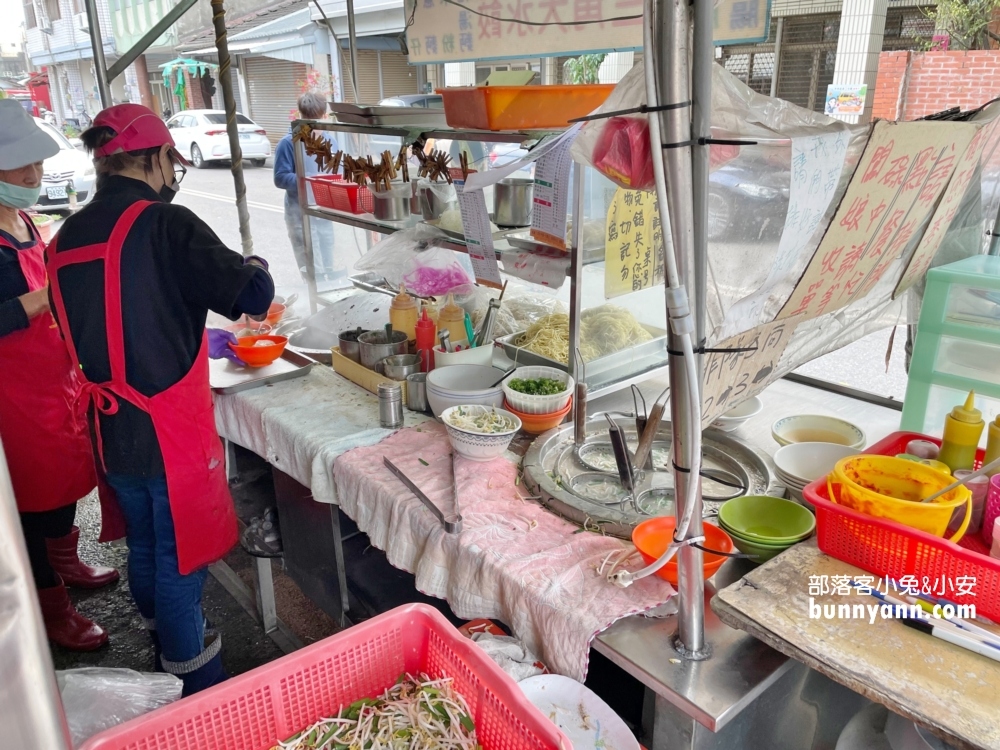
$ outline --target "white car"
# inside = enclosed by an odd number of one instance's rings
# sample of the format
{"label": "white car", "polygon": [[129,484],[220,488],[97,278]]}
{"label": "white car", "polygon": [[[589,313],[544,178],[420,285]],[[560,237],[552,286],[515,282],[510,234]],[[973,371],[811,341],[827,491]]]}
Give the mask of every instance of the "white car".
{"label": "white car", "polygon": [[[224,110],[186,110],[170,118],[167,123],[179,151],[196,168],[205,168],[210,161],[228,161],[231,157]],[[271,145],[264,129],[242,114],[236,115],[243,158],[256,167],[262,167],[271,153]]]}
{"label": "white car", "polygon": [[42,119],[34,118],[37,125],[56,142],[60,149],[58,153],[44,161],[41,191],[37,206],[42,209],[60,210],[69,208],[67,189],[71,181],[77,193],[78,205],[89,203],[93,196],[96,173],[91,159],[84,153],[76,149],[62,133]]}

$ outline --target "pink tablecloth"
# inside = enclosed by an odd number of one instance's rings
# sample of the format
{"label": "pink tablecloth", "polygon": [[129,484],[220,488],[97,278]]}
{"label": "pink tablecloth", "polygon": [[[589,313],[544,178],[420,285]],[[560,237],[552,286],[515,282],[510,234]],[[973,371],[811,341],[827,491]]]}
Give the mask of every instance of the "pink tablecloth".
{"label": "pink tablecloth", "polygon": [[424,593],[446,599],[455,613],[461,618],[494,617],[508,624],[519,638],[554,671],[581,681],[587,674],[589,645],[594,636],[620,618],[650,610],[666,602],[675,593],[668,583],[654,577],[644,578],[626,590],[608,583],[596,570],[608,555],[632,547],[620,540],[581,530],[522,496],[525,488],[515,486],[516,464],[503,458],[485,464],[455,458],[454,474],[463,520],[462,534],[447,534],[429,510],[382,464],[385,455],[447,513],[455,501],[450,443],[442,426],[432,423],[401,431],[375,446],[354,449],[335,460],[334,476],[341,507],[370,538],[373,545],[385,551],[391,564],[415,574],[417,587]]}

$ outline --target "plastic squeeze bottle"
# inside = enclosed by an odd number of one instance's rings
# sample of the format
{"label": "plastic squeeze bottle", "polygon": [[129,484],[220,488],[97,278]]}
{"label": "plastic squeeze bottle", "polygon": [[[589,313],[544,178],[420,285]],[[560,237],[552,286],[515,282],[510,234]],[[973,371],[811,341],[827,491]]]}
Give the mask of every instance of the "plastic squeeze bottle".
{"label": "plastic squeeze bottle", "polygon": [[979,441],[985,426],[981,411],[974,407],[975,393],[971,390],[964,405],[955,407],[945,419],[942,444],[938,459],[949,466],[952,472],[960,470],[973,468]]}
{"label": "plastic squeeze bottle", "polygon": [[448,293],[446,303],[439,311],[437,327],[438,333],[448,329],[451,342],[456,348],[459,344],[464,348],[469,346],[465,326],[465,310],[454,302],[453,295]]}
{"label": "plastic squeeze bottle", "polygon": [[389,311],[389,315],[393,330],[404,331],[411,342],[415,340],[415,326],[418,319],[419,311],[417,302],[413,297],[406,293],[404,285],[400,285],[400,292],[392,300]]}
{"label": "plastic squeeze bottle", "polygon": [[421,317],[417,322],[415,326],[416,344],[416,350],[421,359],[421,368],[422,372],[429,372],[433,369],[434,363],[433,351],[436,339],[436,327],[434,323],[428,315],[427,310],[423,308]]}

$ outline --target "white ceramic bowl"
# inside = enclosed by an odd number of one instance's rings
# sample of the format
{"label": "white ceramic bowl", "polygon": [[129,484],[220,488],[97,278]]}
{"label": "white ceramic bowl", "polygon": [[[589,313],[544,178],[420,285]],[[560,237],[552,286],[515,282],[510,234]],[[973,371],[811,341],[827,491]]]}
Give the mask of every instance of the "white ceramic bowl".
{"label": "white ceramic bowl", "polygon": [[857,455],[858,450],[852,447],[833,443],[816,442],[791,444],[780,448],[774,455],[774,461],[779,477],[788,480],[796,486],[801,487],[825,476],[831,472],[838,461],[849,456]]}
{"label": "white ceramic bowl", "polygon": [[493,346],[487,346],[473,347],[450,353],[443,351],[439,345],[434,350],[434,368],[464,365],[492,366]]}
{"label": "white ceramic bowl", "polygon": [[514,436],[521,427],[521,421],[517,416],[503,409],[496,409],[497,413],[508,418],[514,423],[515,427],[507,432],[487,434],[470,431],[453,426],[448,420],[449,416],[460,408],[473,415],[489,412],[493,408],[488,406],[463,404],[448,408],[441,415],[453,449],[456,453],[467,459],[480,462],[490,461],[503,455]]}
{"label": "white ceramic bowl", "polygon": [[772,436],[780,445],[785,446],[796,443],[817,442],[841,444],[860,450],[864,448],[866,441],[865,433],[857,426],[839,418],[822,415],[795,415],[778,420],[772,426]]}
{"label": "white ceramic bowl", "polygon": [[729,410],[714,421],[711,426],[725,432],[730,432],[734,431],[741,425],[759,413],[763,408],[763,403],[760,398],[754,396],[744,402],[733,409]]}
{"label": "white ceramic bowl", "polygon": [[489,387],[503,376],[503,371],[496,368],[477,365],[455,365],[432,370],[426,377],[426,391],[428,402],[434,415],[440,417],[445,410],[454,406],[466,404],[477,404],[487,406],[502,407],[504,398],[503,391],[499,384]]}
{"label": "white ceramic bowl", "polygon": [[[540,366],[523,366],[516,369],[502,382],[503,391],[510,406],[522,414],[543,415],[558,412],[566,406],[572,395],[575,384],[573,378],[567,373],[552,367]],[[532,395],[523,393],[510,388],[509,384],[511,380],[518,379],[526,380],[546,378],[562,382],[565,386],[564,391],[558,394],[550,395]]]}

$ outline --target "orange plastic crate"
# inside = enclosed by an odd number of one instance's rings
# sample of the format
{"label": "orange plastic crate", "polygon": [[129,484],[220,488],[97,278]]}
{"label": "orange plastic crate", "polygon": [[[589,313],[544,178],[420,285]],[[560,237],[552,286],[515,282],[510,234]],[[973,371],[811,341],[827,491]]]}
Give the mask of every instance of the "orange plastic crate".
{"label": "orange plastic crate", "polygon": [[205,691],[101,733],[85,743],[80,750],[267,750],[359,698],[378,696],[404,672],[453,677],[455,687],[469,705],[480,745],[486,750],[558,750],[572,747],[563,733],[528,701],[518,686],[474,642],[463,637],[438,611],[427,605],[415,604],[398,608]]}
{"label": "orange plastic crate", "polygon": [[486,130],[511,130],[556,129],[568,127],[570,120],[588,115],[603,104],[613,89],[614,85],[593,84],[588,85],[506,86],[444,88],[436,91],[443,97],[446,119],[449,127]]}

